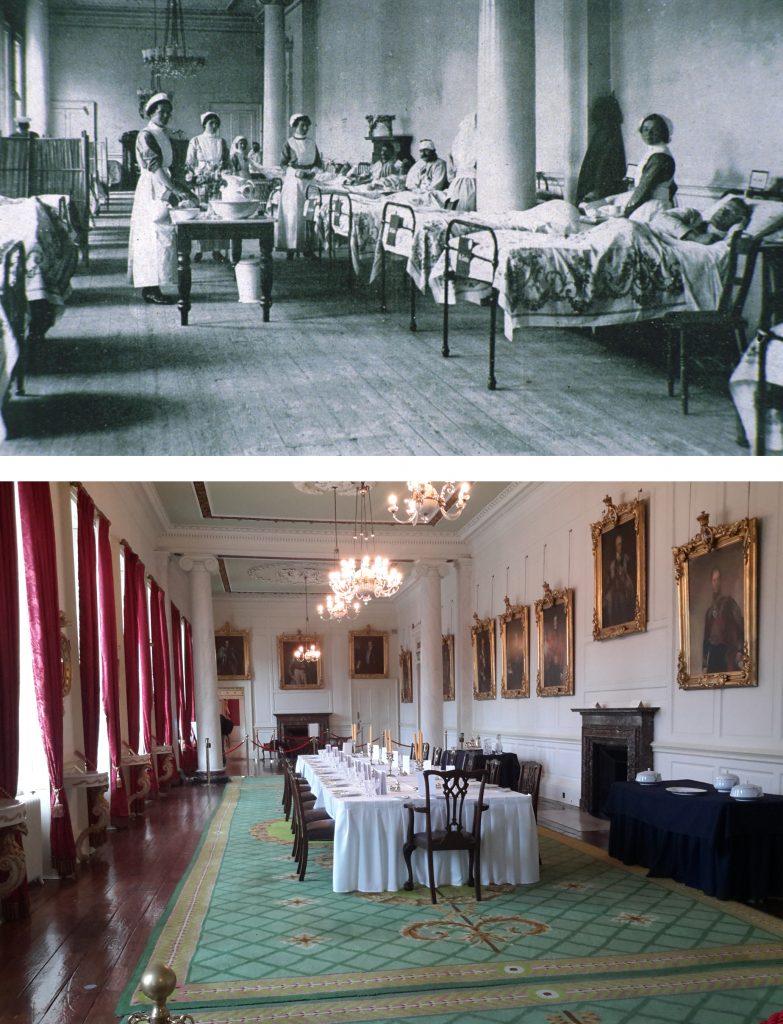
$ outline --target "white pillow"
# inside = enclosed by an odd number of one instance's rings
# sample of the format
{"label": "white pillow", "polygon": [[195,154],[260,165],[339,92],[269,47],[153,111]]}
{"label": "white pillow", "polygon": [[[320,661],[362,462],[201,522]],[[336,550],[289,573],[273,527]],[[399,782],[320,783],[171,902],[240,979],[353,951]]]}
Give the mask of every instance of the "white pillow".
{"label": "white pillow", "polygon": [[744,228],[744,232],[755,237],[783,228],[783,202],[769,199],[749,199],[743,196],[726,195],[709,206],[702,214],[705,221],[710,220],[714,213],[733,198],[740,198],[753,209],[748,225]]}

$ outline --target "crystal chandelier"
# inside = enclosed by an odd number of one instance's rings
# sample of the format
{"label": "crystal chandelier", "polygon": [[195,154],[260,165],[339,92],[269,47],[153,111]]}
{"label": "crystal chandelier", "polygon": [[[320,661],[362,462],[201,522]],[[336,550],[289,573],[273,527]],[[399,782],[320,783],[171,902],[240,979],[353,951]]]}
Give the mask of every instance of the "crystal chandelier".
{"label": "crystal chandelier", "polygon": [[182,0],[167,0],[165,27],[163,45],[158,47],[157,38],[157,27],[156,6],[153,7],[153,24],[154,47],[141,50],[144,63],[150,67],[153,74],[161,77],[172,78],[188,78],[199,72],[206,65],[206,57],[201,54],[189,53],[185,42]]}
{"label": "crystal chandelier", "polygon": [[[354,558],[341,560],[339,569],[329,573],[330,585],[335,595],[345,603],[359,601],[367,605],[372,598],[385,598],[393,596],[400,588],[403,576],[396,568],[391,566],[389,559],[377,555],[373,558],[370,554],[363,554],[358,564]],[[362,548],[374,539],[371,502],[369,495],[369,486],[363,482],[356,488],[356,508],[354,542],[358,541]]]}
{"label": "crystal chandelier", "polygon": [[[361,609],[359,601],[347,602],[337,595],[327,595],[326,600],[326,605],[320,604],[316,607],[320,618],[325,621],[338,621],[355,619]],[[335,561],[340,564],[337,530],[337,486],[333,484],[335,549]]]}
{"label": "crystal chandelier", "polygon": [[[312,642],[306,647],[302,643],[294,652],[293,657],[300,662],[315,662],[319,660],[321,656],[321,652],[316,643]],[[307,575],[305,573],[304,577],[305,587],[305,604],[306,614],[305,637],[306,640],[310,638],[309,629]]]}
{"label": "crystal chandelier", "polygon": [[445,482],[439,493],[431,482],[406,482],[411,495],[403,499],[406,518],[400,518],[397,514],[399,507],[395,494],[389,495],[387,510],[391,513],[397,523],[415,525],[420,522],[425,525],[431,522],[438,512],[445,519],[454,520],[460,516],[470,496],[470,484],[465,482],[458,486],[453,482]]}

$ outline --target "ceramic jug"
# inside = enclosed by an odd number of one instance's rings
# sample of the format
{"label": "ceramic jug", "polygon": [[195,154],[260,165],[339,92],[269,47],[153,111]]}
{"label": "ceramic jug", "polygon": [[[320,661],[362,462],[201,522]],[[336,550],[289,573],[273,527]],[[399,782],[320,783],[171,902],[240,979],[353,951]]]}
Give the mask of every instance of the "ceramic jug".
{"label": "ceramic jug", "polygon": [[222,201],[241,201],[253,199],[253,183],[247,179],[241,177],[237,175],[227,174],[223,174],[223,180],[224,184],[221,190],[220,197]]}

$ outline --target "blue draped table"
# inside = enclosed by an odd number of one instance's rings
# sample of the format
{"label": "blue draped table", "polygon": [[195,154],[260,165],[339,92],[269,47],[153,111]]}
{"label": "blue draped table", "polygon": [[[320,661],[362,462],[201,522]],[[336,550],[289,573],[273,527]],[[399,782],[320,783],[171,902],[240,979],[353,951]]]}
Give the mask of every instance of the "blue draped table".
{"label": "blue draped table", "polygon": [[[638,864],[649,868],[649,877],[669,877],[722,899],[755,900],[783,896],[783,796],[766,796],[754,801],[737,801],[706,783],[689,780],[676,780],[645,786],[632,782],[615,782],[610,788],[606,808],[610,821],[609,854],[627,864]],[[697,787],[707,791],[693,795],[679,795],[666,791],[670,786]]]}

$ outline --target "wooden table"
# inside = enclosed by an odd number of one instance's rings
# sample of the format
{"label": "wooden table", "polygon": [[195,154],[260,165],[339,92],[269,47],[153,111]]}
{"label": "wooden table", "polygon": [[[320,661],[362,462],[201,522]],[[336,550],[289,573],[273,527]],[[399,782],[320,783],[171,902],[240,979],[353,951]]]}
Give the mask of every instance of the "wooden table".
{"label": "wooden table", "polygon": [[191,245],[194,239],[213,243],[215,249],[230,242],[234,263],[238,260],[241,241],[245,239],[258,239],[260,248],[261,298],[260,302],[263,312],[263,322],[269,322],[273,276],[272,252],[274,241],[274,217],[253,217],[253,218],[229,220],[199,218],[175,223],[177,243],[179,307],[181,326],[187,326],[189,321],[191,286]]}

